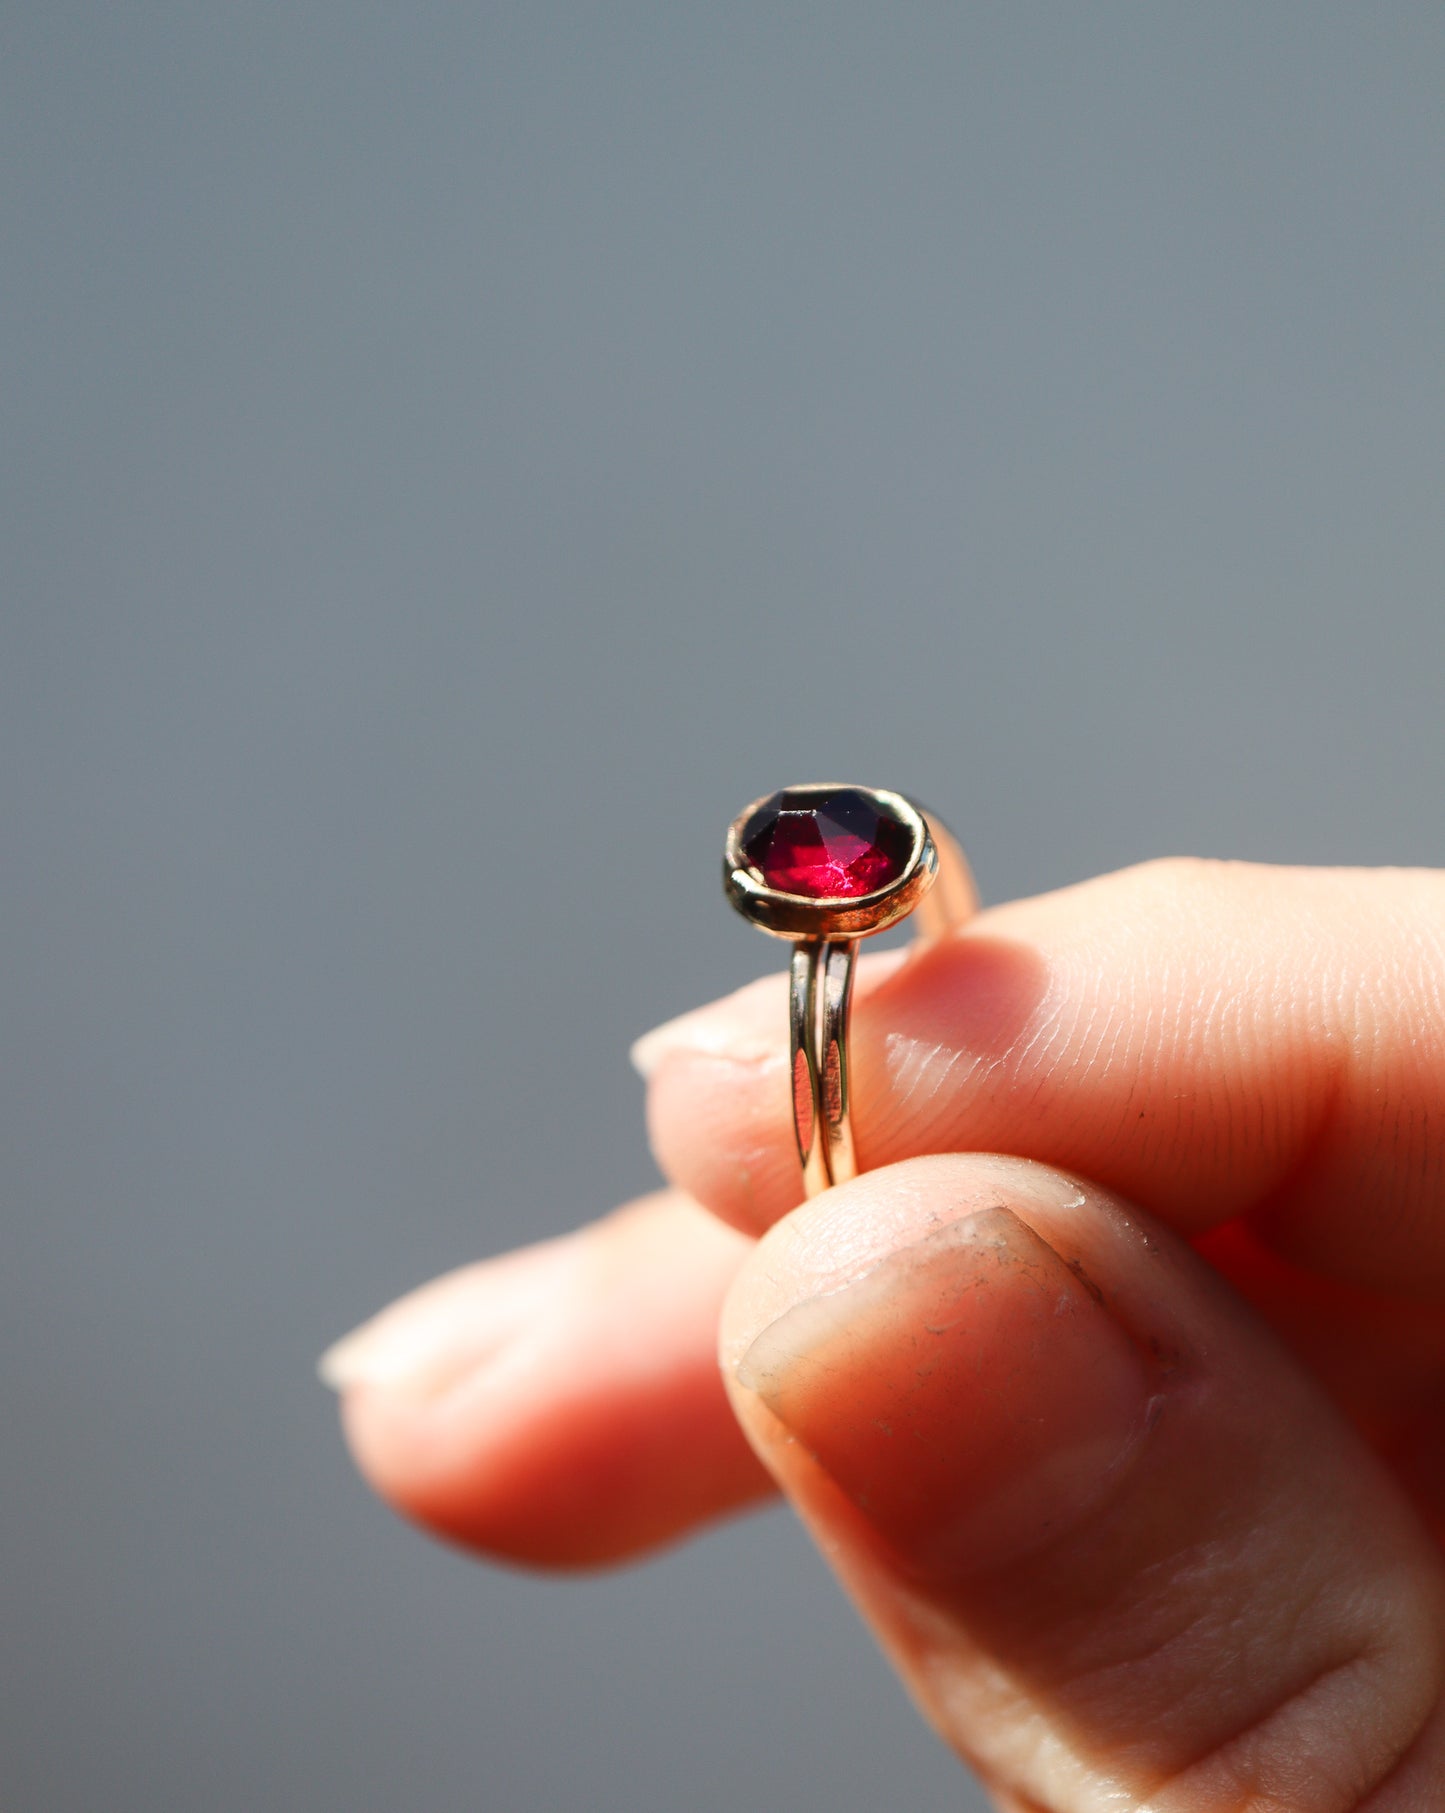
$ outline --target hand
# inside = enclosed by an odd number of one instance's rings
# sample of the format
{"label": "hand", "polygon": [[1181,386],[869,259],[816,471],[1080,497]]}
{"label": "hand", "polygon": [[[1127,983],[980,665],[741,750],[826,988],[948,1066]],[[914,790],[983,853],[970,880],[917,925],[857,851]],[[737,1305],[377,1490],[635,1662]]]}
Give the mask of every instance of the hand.
{"label": "hand", "polygon": [[546,1565],[583,1565],[645,1548],[778,1485],[795,1504],[927,1716],[1011,1809],[1407,1811],[1445,1806],[1445,876],[1425,873],[1310,872],[1171,861],[987,912],[946,945],[861,962],[853,1032],[855,1122],[862,1176],[802,1207],[788,1118],[784,986],[774,977],[640,1041],[654,1150],[676,1186],[576,1235],[452,1275],[394,1306],[327,1356],[358,1462],[379,1490],[424,1524],[481,1549]]}

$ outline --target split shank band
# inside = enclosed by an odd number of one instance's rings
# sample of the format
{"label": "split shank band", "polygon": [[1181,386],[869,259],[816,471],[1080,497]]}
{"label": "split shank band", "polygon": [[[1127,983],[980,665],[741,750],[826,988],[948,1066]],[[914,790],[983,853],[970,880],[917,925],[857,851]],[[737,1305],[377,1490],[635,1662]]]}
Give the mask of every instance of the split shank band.
{"label": "split shank band", "polygon": [[855,1176],[848,1033],[857,942],[915,913],[919,942],[936,941],[972,916],[978,904],[972,877],[960,847],[937,818],[897,792],[834,784],[791,787],[753,802],[729,827],[723,867],[725,892],[736,909],[761,929],[793,942],[790,982],[790,1038],[792,1115],[805,1195],[811,1196]]}

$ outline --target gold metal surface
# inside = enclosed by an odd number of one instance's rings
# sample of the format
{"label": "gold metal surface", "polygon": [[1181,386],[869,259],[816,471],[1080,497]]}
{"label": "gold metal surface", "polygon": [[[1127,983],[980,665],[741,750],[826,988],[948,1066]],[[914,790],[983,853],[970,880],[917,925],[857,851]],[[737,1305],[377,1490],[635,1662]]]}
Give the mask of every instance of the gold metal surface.
{"label": "gold metal surface", "polygon": [[831,1180],[826,1155],[826,1141],[819,1112],[820,1086],[817,1033],[818,973],[822,945],[809,941],[795,945],[790,970],[790,1078],[794,1131],[806,1195],[812,1196],[827,1188]]}
{"label": "gold metal surface", "polygon": [[[762,930],[794,941],[790,975],[790,1078],[793,1125],[806,1197],[854,1177],[857,1167],[852,1132],[849,1027],[855,952],[859,939],[886,929],[917,910],[919,942],[934,942],[965,922],[977,909],[977,891],[961,847],[940,820],[892,790],[860,788],[911,828],[914,844],[902,873],[887,886],[862,897],[816,899],[771,889],[745,860],[741,836],[751,816],[771,795],[752,801],[729,827],[723,866],[725,890],[732,906]],[[827,795],[841,784],[823,783],[786,789],[794,795]]]}

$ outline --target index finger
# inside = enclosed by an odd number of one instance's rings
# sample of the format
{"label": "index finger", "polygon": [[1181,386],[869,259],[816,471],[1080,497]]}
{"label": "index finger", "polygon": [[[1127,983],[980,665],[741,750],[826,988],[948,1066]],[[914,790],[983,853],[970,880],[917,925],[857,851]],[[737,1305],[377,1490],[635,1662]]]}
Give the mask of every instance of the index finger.
{"label": "index finger", "polygon": [[[860,967],[852,1035],[855,1136],[863,1169],[925,1154],[971,1150],[1008,1152],[1079,1172],[1149,1208],[1189,1235],[1241,1216],[1276,1253],[1328,1276],[1435,1301],[1445,1298],[1445,877],[1433,871],[1310,870],[1170,859],[985,912],[947,943]],[[638,1064],[650,1075],[649,1122],[655,1151],[667,1175],[726,1220],[760,1232],[801,1198],[789,1116],[785,990],[774,977],[639,1041]]]}

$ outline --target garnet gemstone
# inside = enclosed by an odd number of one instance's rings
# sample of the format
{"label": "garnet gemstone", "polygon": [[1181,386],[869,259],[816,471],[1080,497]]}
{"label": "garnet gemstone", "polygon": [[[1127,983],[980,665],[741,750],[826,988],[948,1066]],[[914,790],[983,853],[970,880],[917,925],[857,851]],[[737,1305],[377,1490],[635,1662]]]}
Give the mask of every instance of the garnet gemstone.
{"label": "garnet gemstone", "polygon": [[771,890],[812,898],[850,898],[870,894],[898,879],[907,869],[914,845],[913,827],[873,795],[860,789],[842,787],[829,790],[784,791],[772,795],[752,813],[742,831],[741,846],[745,861]]}

